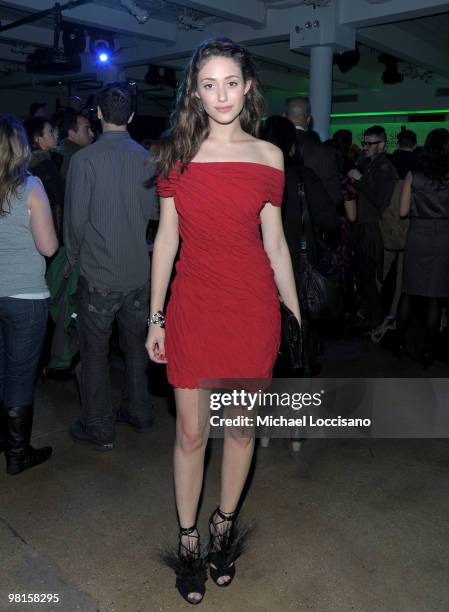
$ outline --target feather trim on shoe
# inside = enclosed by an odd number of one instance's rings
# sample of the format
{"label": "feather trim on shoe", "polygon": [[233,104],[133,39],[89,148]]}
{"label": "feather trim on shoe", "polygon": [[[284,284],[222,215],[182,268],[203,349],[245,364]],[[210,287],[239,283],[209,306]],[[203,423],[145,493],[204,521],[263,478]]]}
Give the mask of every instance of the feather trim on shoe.
{"label": "feather trim on shoe", "polygon": [[187,597],[189,593],[200,593],[203,597],[205,593],[205,583],[207,579],[207,564],[204,555],[197,557],[192,555],[180,556],[177,550],[173,549],[160,552],[160,561],[174,571],[176,576],[176,581],[175,586],[186,601],[192,604],[200,603],[203,600],[196,601],[192,600]]}
{"label": "feather trim on shoe", "polygon": [[206,561],[203,555],[196,558],[192,556],[179,556],[178,552],[174,549],[161,552],[160,557],[163,564],[164,564],[174,571],[177,577],[181,579],[188,579],[192,577],[197,577],[202,579],[207,577],[207,570]]}
{"label": "feather trim on shoe", "polygon": [[[215,583],[222,587],[229,586],[232,581],[235,574],[235,562],[244,552],[249,539],[255,529],[254,523],[243,525],[236,520],[233,525],[231,533],[226,545],[218,549],[214,549],[214,544],[212,540],[209,546],[208,560],[210,565],[210,574]],[[223,576],[230,576],[229,580],[221,584],[217,582],[218,578]]]}

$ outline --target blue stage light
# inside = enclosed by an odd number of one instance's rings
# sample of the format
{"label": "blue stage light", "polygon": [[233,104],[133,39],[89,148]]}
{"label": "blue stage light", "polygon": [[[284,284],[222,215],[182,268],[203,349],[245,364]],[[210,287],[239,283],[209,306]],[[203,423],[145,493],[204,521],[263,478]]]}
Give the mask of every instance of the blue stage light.
{"label": "blue stage light", "polygon": [[103,52],[102,52],[98,55],[98,59],[101,63],[105,63],[109,61],[109,56],[107,53]]}

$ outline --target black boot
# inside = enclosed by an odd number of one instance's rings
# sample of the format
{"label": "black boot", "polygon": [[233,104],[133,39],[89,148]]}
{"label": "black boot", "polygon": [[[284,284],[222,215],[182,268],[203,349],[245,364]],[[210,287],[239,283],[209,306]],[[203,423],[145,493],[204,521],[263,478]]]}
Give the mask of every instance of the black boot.
{"label": "black boot", "polygon": [[5,452],[7,466],[6,470],[8,474],[13,475],[17,474],[28,468],[35,466],[49,459],[52,453],[52,447],[44,447],[39,449],[35,449],[30,446],[30,441],[33,418],[33,404],[25,406],[4,407],[4,414],[6,429]]}

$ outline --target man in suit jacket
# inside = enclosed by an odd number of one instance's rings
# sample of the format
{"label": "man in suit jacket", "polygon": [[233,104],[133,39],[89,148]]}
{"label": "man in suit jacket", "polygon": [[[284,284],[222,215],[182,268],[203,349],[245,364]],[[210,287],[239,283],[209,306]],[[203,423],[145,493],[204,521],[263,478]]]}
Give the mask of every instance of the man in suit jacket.
{"label": "man in suit jacket", "polygon": [[321,180],[331,200],[336,207],[340,205],[342,200],[340,175],[334,150],[330,147],[326,147],[315,137],[307,133],[311,120],[311,114],[310,105],[308,99],[303,97],[296,97],[288,100],[286,107],[286,117],[295,125],[298,144],[304,160],[304,165],[312,169]]}

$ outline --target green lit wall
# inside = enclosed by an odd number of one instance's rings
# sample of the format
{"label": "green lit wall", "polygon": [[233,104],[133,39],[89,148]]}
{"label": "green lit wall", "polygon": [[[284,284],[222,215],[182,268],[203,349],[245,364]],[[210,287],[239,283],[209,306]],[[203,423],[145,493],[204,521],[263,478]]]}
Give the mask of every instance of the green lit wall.
{"label": "green lit wall", "polygon": [[[387,134],[388,144],[388,150],[391,151],[395,149],[396,145],[396,135],[400,132],[401,126],[405,126],[409,129],[413,130],[417,135],[419,145],[423,145],[427,135],[431,130],[443,127],[449,130],[449,122],[408,122],[399,120],[391,122],[391,117],[379,116],[373,116],[368,118],[366,117],[360,117],[348,118],[344,120],[333,118],[330,130],[332,135],[337,129],[348,129],[352,131],[354,143],[360,145],[365,130],[374,124],[381,125],[385,128]],[[389,121],[384,121],[384,119],[390,119]]]}

